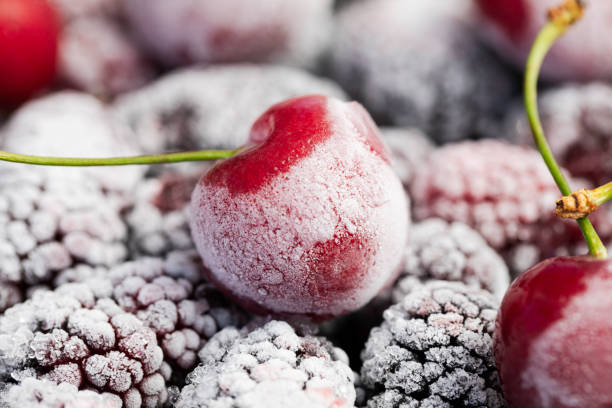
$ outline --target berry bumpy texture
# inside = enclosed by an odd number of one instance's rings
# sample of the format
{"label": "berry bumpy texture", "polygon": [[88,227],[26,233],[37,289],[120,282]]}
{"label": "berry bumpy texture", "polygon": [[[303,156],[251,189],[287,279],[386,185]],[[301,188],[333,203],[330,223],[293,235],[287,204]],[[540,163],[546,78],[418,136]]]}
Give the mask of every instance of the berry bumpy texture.
{"label": "berry bumpy texture", "polygon": [[22,408],[26,407],[47,408],[69,407],[80,408],[122,408],[122,401],[119,396],[109,393],[99,393],[89,390],[80,390],[74,385],[67,383],[57,384],[47,380],[40,380],[33,378],[26,378],[22,383],[15,385],[9,385],[7,389],[0,394],[0,405],[7,408]]}
{"label": "berry bumpy texture", "polygon": [[[594,186],[606,183],[612,179],[612,164],[609,159],[612,154],[612,142],[609,137],[612,132],[612,87],[604,83],[591,83],[584,85],[567,85],[547,90],[541,94],[538,103],[542,124],[552,151],[558,162],[574,176],[586,179]],[[521,104],[508,116],[506,133],[508,139],[522,144],[533,145],[533,138]]]}
{"label": "berry bumpy texture", "polygon": [[582,407],[603,408],[612,405],[612,392],[610,386],[612,379],[612,363],[608,357],[612,352],[612,345],[609,340],[612,335],[612,322],[609,317],[612,300],[609,293],[612,289],[612,263],[608,260],[598,260],[585,256],[549,259],[532,268],[514,281],[503,300],[497,320],[494,340],[496,360],[506,399],[511,407],[538,408],[559,408]]}
{"label": "berry bumpy texture", "polygon": [[11,107],[23,102],[50,84],[55,78],[59,29],[57,18],[53,9],[45,0],[3,0],[0,4],[0,66],[0,108]]}
{"label": "berry bumpy texture", "polygon": [[[546,79],[570,81],[600,79],[608,79],[612,77],[612,37],[607,34],[612,16],[612,5],[609,1],[588,1],[582,21],[566,33],[562,38],[558,39],[548,54],[542,68],[541,76]],[[534,38],[547,21],[547,9],[560,5],[558,0],[477,0],[483,18],[481,23],[483,38],[491,44],[502,56],[511,61],[518,67],[523,67]]]}
{"label": "berry bumpy texture", "polygon": [[332,0],[310,0],[306,2],[287,2],[283,0],[263,0],[255,3],[248,0],[228,0],[221,2],[214,0],[176,0],[171,3],[164,0],[124,0],[124,10],[128,21],[133,28],[138,38],[161,63],[167,65],[187,65],[197,62],[213,63],[275,61],[306,65],[313,64],[325,45],[331,28]]}
{"label": "berry bumpy texture", "polygon": [[120,397],[125,408],[158,407],[167,399],[166,380],[171,372],[163,361],[163,352],[159,346],[154,332],[135,316],[124,312],[109,299],[96,305],[94,293],[84,284],[69,284],[52,291],[41,290],[34,293],[32,299],[8,309],[0,318],[0,376],[4,382],[19,382],[30,377],[51,381],[58,384],[68,383],[82,390],[93,389],[110,393]]}
{"label": "berry bumpy texture", "polygon": [[271,65],[227,65],[203,69],[190,69],[170,74],[140,90],[120,98],[114,103],[116,115],[134,130],[143,149],[147,152],[154,153],[171,150],[190,150],[220,148],[234,149],[246,143],[251,124],[270,106],[286,99],[306,94],[319,93],[343,99],[345,93],[332,82],[318,78],[298,69]]}
{"label": "berry bumpy texture", "polygon": [[[558,219],[553,212],[555,200],[559,197],[559,192],[543,161],[535,150],[494,140],[484,140],[476,142],[465,142],[444,146],[430,155],[428,161],[419,168],[411,186],[411,197],[413,201],[415,218],[420,220],[431,217],[437,217],[450,221],[457,221],[467,224],[481,234],[490,246],[502,254],[513,273],[522,272],[540,260],[558,253],[574,253],[584,248],[581,232],[575,222]],[[608,220],[595,214],[593,220],[605,236],[608,232]]]}
{"label": "berry bumpy texture", "polygon": [[393,278],[400,265],[409,227],[407,199],[399,180],[392,170],[389,156],[382,143],[375,125],[365,110],[357,103],[346,103],[325,96],[313,95],[289,100],[273,106],[256,121],[251,130],[249,147],[237,155],[216,165],[200,180],[192,196],[190,224],[194,241],[213,282],[246,308],[256,312],[303,315],[322,319],[347,313],[364,305]]}
{"label": "berry bumpy texture", "polygon": [[470,288],[458,282],[430,281],[424,285],[415,280],[413,288],[401,301],[384,312],[384,321],[380,327],[373,329],[362,354],[361,382],[368,394],[367,407],[373,408],[434,407],[438,408],[465,407],[482,407],[495,408],[504,406],[493,356],[492,340],[497,304],[488,292]]}
{"label": "berry bumpy texture", "polygon": [[80,264],[96,266],[110,266],[123,261],[127,255],[126,245],[127,231],[112,200],[96,180],[78,173],[69,177],[55,177],[43,169],[31,167],[25,168],[6,165],[0,168],[0,289],[0,305],[3,309],[13,304],[18,291],[24,290],[33,285],[50,282],[58,271]]}
{"label": "berry bumpy texture", "polygon": [[468,286],[486,290],[492,293],[496,298],[501,299],[509,284],[509,274],[508,269],[502,258],[494,251],[478,233],[466,225],[458,222],[449,223],[440,219],[429,219],[416,224],[412,227],[402,272],[393,289],[393,300],[398,303],[409,292],[413,285],[412,278],[416,277],[422,280],[431,280],[461,281]]}
{"label": "berry bumpy texture", "polygon": [[[52,94],[30,102],[23,106],[11,116],[0,137],[1,150],[24,154],[69,157],[106,157],[139,155],[141,151],[133,140],[134,136],[128,127],[113,118],[110,110],[97,99],[85,93],[66,91]],[[122,192],[131,190],[141,178],[147,167],[141,166],[110,168],[91,167],[85,168],[45,168],[45,172],[53,179],[59,176],[72,176],[77,173],[85,173],[93,176],[107,190]]]}
{"label": "berry bumpy texture", "polygon": [[469,7],[465,1],[449,4],[420,0],[407,2],[391,0],[367,0],[351,3],[339,12],[337,31],[331,54],[331,74],[374,115],[379,123],[388,122],[400,126],[416,126],[438,142],[447,142],[477,136],[493,134],[505,109],[505,102],[514,92],[515,80],[478,42],[471,31]]}
{"label": "berry bumpy texture", "polygon": [[227,408],[239,406],[254,408],[278,407],[313,408],[353,408],[355,400],[354,378],[344,352],[322,338],[308,336],[300,337],[286,322],[272,321],[262,327],[251,331],[228,328],[215,335],[204,347],[199,354],[202,364],[188,376],[188,384],[184,387],[176,404],[176,408]]}

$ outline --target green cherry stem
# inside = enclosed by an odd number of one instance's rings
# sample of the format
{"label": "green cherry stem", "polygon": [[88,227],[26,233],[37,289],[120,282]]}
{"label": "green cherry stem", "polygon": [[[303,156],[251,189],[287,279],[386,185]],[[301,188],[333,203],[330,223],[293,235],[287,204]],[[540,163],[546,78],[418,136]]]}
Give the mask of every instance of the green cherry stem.
{"label": "green cherry stem", "polygon": [[592,197],[593,201],[596,206],[600,206],[607,201],[612,198],[612,182],[608,183],[594,189],[590,190],[590,193]]}
{"label": "green cherry stem", "polygon": [[[560,6],[549,11],[549,21],[540,31],[531,49],[527,62],[524,81],[524,100],[527,114],[536,145],[557,185],[564,196],[570,195],[572,191],[570,186],[557,163],[546,140],[540,119],[537,103],[537,82],[542,63],[549,50],[555,42],[568,28],[572,24],[582,16],[583,6],[579,0],[567,0]],[[588,218],[584,217],[577,220],[588,246],[590,254],[595,258],[604,259],[608,256],[606,249]]]}
{"label": "green cherry stem", "polygon": [[228,158],[236,154],[237,150],[203,150],[199,151],[168,153],[156,155],[150,155],[123,157],[101,158],[52,157],[29,155],[0,151],[0,160],[4,161],[28,164],[48,166],[107,166],[138,165],[171,163],[193,161],[209,161]]}

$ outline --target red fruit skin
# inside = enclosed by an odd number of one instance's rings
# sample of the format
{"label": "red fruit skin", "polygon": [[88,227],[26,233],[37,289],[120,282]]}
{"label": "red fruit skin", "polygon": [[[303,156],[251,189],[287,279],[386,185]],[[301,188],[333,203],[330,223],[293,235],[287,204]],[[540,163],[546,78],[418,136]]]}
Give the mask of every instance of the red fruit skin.
{"label": "red fruit skin", "polygon": [[521,35],[525,27],[528,17],[528,11],[523,0],[477,0],[476,2],[483,13],[488,18],[500,25],[509,37],[513,38]]}
{"label": "red fruit skin", "polygon": [[596,260],[588,256],[551,258],[540,263],[518,277],[508,290],[502,302],[497,318],[494,339],[495,358],[505,397],[510,407],[533,408],[559,408],[580,407],[597,408],[612,407],[612,318],[610,314],[612,307],[612,260]]}
{"label": "red fruit skin", "polygon": [[59,28],[57,16],[51,6],[44,0],[2,0],[0,6],[0,107],[13,107],[26,100],[50,84],[55,78]]}
{"label": "red fruit skin", "polygon": [[244,307],[256,313],[306,316],[319,320],[347,313],[365,304],[398,273],[409,224],[406,198],[375,125],[365,110],[358,103],[345,103],[319,94],[287,100],[272,107],[253,124],[248,147],[239,154],[216,165],[200,180],[192,195],[190,223],[193,237],[211,281]]}

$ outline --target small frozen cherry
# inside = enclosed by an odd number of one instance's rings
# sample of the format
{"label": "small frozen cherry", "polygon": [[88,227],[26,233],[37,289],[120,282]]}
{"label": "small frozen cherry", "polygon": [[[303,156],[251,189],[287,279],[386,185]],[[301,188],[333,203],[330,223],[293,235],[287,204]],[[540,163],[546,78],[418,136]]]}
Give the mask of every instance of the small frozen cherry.
{"label": "small frozen cherry", "polygon": [[254,123],[247,148],[237,155],[215,166],[200,180],[192,195],[190,223],[194,240],[212,281],[241,304],[252,311],[305,316],[322,319],[340,315],[364,306],[392,278],[399,267],[408,229],[407,204],[401,183],[391,168],[389,155],[382,143],[376,125],[358,102],[347,103],[320,95],[294,98],[273,106]]}
{"label": "small frozen cherry", "polygon": [[609,314],[612,306],[612,260],[606,258],[606,250],[586,216],[604,201],[612,197],[612,183],[588,191],[583,189],[571,194],[569,186],[552,155],[545,139],[536,106],[536,88],[539,69],[547,51],[554,42],[581,14],[581,4],[573,0],[567,0],[564,4],[551,11],[549,23],[540,31],[527,63],[525,82],[525,104],[536,143],[557,184],[565,197],[557,202],[557,213],[577,219],[590,250],[590,255],[554,258],[543,261],[522,274],[511,286],[504,297],[497,317],[494,338],[494,353],[505,398],[511,408],[568,408],[572,407],[603,408],[612,407],[612,319]]}
{"label": "small frozen cherry", "polygon": [[55,77],[58,40],[58,20],[53,8],[44,0],[1,0],[0,8],[0,107],[12,107],[24,101],[51,83]]}

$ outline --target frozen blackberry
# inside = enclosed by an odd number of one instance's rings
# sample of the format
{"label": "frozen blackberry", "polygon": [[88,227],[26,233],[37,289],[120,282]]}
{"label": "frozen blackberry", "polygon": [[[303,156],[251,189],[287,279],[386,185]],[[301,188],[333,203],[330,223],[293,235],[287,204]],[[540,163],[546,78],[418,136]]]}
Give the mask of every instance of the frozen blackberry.
{"label": "frozen blackberry", "polygon": [[195,248],[191,236],[188,220],[188,212],[187,205],[190,201],[191,195],[198,180],[204,172],[203,168],[198,170],[172,171],[166,171],[156,178],[147,179],[140,183],[136,189],[133,198],[131,207],[127,212],[124,218],[129,228],[130,234],[129,242],[132,255],[144,254],[142,255],[162,256],[170,251],[191,249]]}
{"label": "frozen blackberry", "polygon": [[458,222],[449,223],[441,219],[429,219],[413,225],[410,236],[402,274],[393,289],[393,302],[399,302],[407,293],[412,285],[410,281],[412,276],[424,280],[433,280],[460,281],[468,286],[486,290],[492,293],[497,299],[501,299],[509,285],[509,274],[508,269],[502,258],[492,249],[478,233],[466,225]]}
{"label": "frozen blackberry", "polygon": [[[543,126],[553,153],[562,166],[568,169],[573,176],[587,179],[595,186],[607,183],[612,177],[612,162],[608,159],[612,153],[612,142],[609,137],[612,132],[612,86],[602,83],[592,83],[583,85],[567,85],[545,91],[539,99],[538,103]],[[509,139],[524,144],[533,145],[533,138],[522,104],[518,104],[509,118],[506,131]]]}
{"label": "frozen blackberry", "polygon": [[113,394],[121,398],[125,408],[158,407],[167,399],[166,379],[170,376],[170,369],[163,361],[163,352],[159,346],[154,332],[133,314],[126,313],[109,299],[96,303],[94,293],[84,284],[69,284],[52,291],[41,290],[35,292],[32,298],[7,310],[0,318],[0,378],[5,382],[20,382],[30,377],[51,381],[58,384],[68,383],[82,390],[90,389]]}
{"label": "frozen blackberry", "polygon": [[121,262],[128,255],[126,246],[127,228],[121,220],[114,201],[94,179],[82,173],[76,173],[69,177],[57,177],[42,168],[5,165],[0,168],[0,288],[0,304],[6,307],[15,302],[15,289],[25,290],[29,286],[51,281],[58,271],[80,264],[99,266],[109,266]]}
{"label": "frozen blackberry", "polygon": [[247,0],[226,0],[222,2],[215,0],[174,0],[171,4],[164,0],[122,0],[127,20],[140,41],[160,63],[169,66],[190,65],[194,63],[219,63],[271,61],[306,66],[314,66],[330,37],[333,0],[311,0],[304,2],[288,2],[284,0],[269,0],[254,2]]}
{"label": "frozen blackberry", "polygon": [[390,127],[381,129],[382,138],[391,154],[393,168],[405,187],[409,186],[416,168],[422,163],[433,149],[433,145],[425,135],[417,129],[411,128],[395,128]]}
{"label": "frozen blackberry", "polygon": [[373,329],[362,354],[361,382],[368,394],[367,407],[373,408],[428,407],[444,408],[459,407],[480,407],[495,408],[504,406],[492,349],[492,338],[497,310],[497,303],[487,291],[468,287],[458,282],[433,281],[423,284],[413,277],[413,287],[401,301],[384,312],[384,321],[381,326]]}
{"label": "frozen blackberry", "polygon": [[59,45],[59,75],[63,82],[70,86],[104,98],[109,98],[121,93],[135,89],[144,85],[152,77],[152,70],[134,42],[122,28],[119,24],[109,18],[92,17],[90,18],[80,18],[67,24],[63,28]]}
{"label": "frozen blackberry", "polygon": [[203,347],[199,354],[202,363],[188,377],[188,384],[183,388],[176,404],[177,408],[213,407],[218,408],[241,406],[255,408],[292,406],[297,408],[354,407],[355,398],[354,377],[344,352],[322,338],[307,336],[299,337],[287,322],[272,321],[261,327],[250,332],[229,328],[218,333]]}
{"label": "frozen blackberry", "polygon": [[393,0],[365,0],[352,3],[339,12],[338,27],[331,53],[331,73],[351,94],[363,103],[379,122],[418,127],[439,142],[455,141],[469,137],[493,134],[517,83],[505,68],[480,45],[470,27],[470,8],[466,2],[441,3],[424,0],[406,2]]}
{"label": "frozen blackberry", "polygon": [[211,148],[237,148],[247,141],[251,125],[269,106],[292,97],[315,93],[344,98],[344,92],[332,82],[315,77],[303,71],[289,67],[258,65],[229,65],[180,71],[169,75],[138,91],[125,95],[116,101],[115,106],[117,115],[134,130],[143,149],[148,152],[156,152],[168,150],[187,150]]}
{"label": "frozen blackberry", "polygon": [[[505,259],[513,273],[522,272],[543,258],[559,254],[573,254],[583,249],[583,238],[575,221],[557,219],[553,212],[555,200],[559,197],[559,192],[544,163],[535,150],[494,140],[483,140],[476,142],[465,142],[447,145],[433,152],[422,166],[418,168],[411,186],[411,197],[413,201],[413,214],[417,220],[438,217],[450,222],[456,221],[464,223],[475,229],[493,249],[497,250]],[[609,233],[609,222],[594,212],[593,220],[600,229],[604,239]]]}
{"label": "frozen blackberry", "polygon": [[89,390],[80,390],[74,385],[67,383],[58,384],[45,380],[40,380],[33,378],[26,378],[22,383],[15,385],[10,385],[0,396],[0,405],[7,408],[22,408],[26,407],[49,408],[67,407],[80,408],[122,408],[122,401],[119,396],[109,393],[99,393]]}
{"label": "frozen blackberry", "polygon": [[[9,120],[0,137],[0,146],[5,150],[18,153],[49,156],[80,157],[128,156],[140,154],[140,149],[135,145],[134,137],[129,128],[119,121],[115,120],[108,109],[97,99],[85,93],[66,91],[48,95],[23,105]],[[85,173],[94,175],[105,189],[116,191],[127,191],[133,188],[146,169],[143,165],[111,168],[90,167],[77,169],[73,168],[47,168],[46,172],[57,174]]]}

